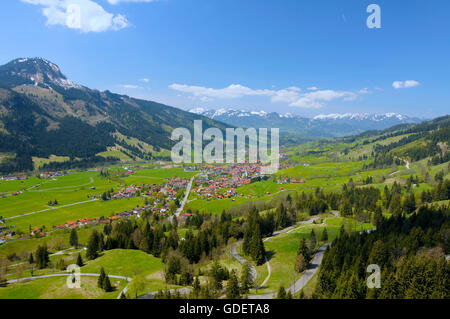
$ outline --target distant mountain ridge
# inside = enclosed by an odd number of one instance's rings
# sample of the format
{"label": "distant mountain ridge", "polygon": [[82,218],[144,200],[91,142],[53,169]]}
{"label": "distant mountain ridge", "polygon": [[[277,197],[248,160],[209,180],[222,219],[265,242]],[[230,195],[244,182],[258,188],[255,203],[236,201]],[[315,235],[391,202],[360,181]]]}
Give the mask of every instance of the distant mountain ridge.
{"label": "distant mountain ridge", "polygon": [[232,125],[243,127],[279,127],[282,132],[295,134],[306,137],[340,137],[357,134],[369,130],[379,130],[400,124],[421,123],[421,119],[395,113],[376,114],[362,113],[328,114],[318,115],[312,118],[307,118],[289,113],[281,114],[274,112],[238,110],[231,108],[223,108],[216,110],[210,110],[203,108],[194,108],[189,112],[201,115]]}

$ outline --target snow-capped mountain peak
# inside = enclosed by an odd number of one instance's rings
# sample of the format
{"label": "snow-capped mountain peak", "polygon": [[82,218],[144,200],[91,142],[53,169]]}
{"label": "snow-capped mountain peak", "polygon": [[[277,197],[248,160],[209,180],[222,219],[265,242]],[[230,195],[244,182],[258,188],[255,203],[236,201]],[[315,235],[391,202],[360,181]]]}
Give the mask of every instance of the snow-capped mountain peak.
{"label": "snow-capped mountain peak", "polygon": [[344,136],[363,132],[363,131],[375,129],[384,129],[398,124],[409,123],[417,123],[422,120],[393,112],[382,114],[358,113],[337,113],[317,115],[310,119],[289,113],[281,114],[275,112],[238,110],[230,108],[223,108],[216,110],[210,110],[203,108],[190,109],[190,112],[205,116],[238,127],[278,127],[282,131],[286,131],[296,134],[301,134],[305,136],[323,137]]}
{"label": "snow-capped mountain peak", "polygon": [[366,120],[380,122],[389,119],[396,119],[399,121],[408,121],[409,117],[401,114],[395,113],[376,114],[362,113],[352,113],[336,114],[321,114],[316,116],[311,119],[314,120],[357,120],[361,121]]}
{"label": "snow-capped mountain peak", "polygon": [[53,85],[57,85],[65,89],[76,88],[80,89],[82,87],[68,79],[61,72],[59,67],[55,64],[43,58],[38,57],[36,58],[21,58],[14,60],[7,64],[1,67],[0,71],[13,82],[17,84],[25,84],[49,86]]}

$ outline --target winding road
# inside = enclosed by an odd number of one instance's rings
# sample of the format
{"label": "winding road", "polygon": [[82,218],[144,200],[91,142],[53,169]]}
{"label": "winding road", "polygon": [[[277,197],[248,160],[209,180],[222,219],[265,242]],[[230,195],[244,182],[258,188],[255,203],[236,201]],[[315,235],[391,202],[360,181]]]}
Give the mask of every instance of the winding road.
{"label": "winding road", "polygon": [[[297,293],[306,286],[306,285],[311,279],[318,270],[323,258],[323,256],[327,246],[331,244],[326,244],[321,246],[316,253],[313,258],[311,264],[308,268],[295,283],[286,289],[287,293],[289,291],[293,294]],[[249,299],[273,299],[277,296],[275,292],[270,292],[270,293],[251,295],[248,296]]]}
{"label": "winding road", "polygon": [[[402,159],[406,164],[406,169],[410,169],[410,162],[408,160]],[[388,175],[391,176],[401,171],[399,170],[398,170],[390,174]]]}
{"label": "winding road", "polygon": [[[312,265],[301,277],[295,284],[288,288],[293,293],[300,291],[312,277],[317,270],[321,262],[323,257],[323,252],[325,251],[327,244],[319,248],[312,261]],[[266,241],[280,234],[285,233],[292,231],[298,227],[296,226],[311,224],[320,218],[318,215],[308,220],[299,222],[295,225],[291,226],[279,231],[274,232],[272,236],[264,239],[263,241]],[[237,247],[243,242],[241,240],[232,245],[230,249],[232,256],[242,264],[244,264],[248,261],[240,255],[237,251]],[[274,298],[274,293],[266,293],[268,294],[250,295],[247,297],[250,299],[270,299]],[[269,280],[271,275],[271,269],[269,261],[265,258],[268,271],[268,275],[267,276],[258,288],[261,288],[265,286]],[[250,263],[251,270],[251,274],[254,282],[257,277],[257,272],[255,267]],[[336,212],[332,212],[334,216],[338,216]],[[317,268],[312,266],[317,264]]]}

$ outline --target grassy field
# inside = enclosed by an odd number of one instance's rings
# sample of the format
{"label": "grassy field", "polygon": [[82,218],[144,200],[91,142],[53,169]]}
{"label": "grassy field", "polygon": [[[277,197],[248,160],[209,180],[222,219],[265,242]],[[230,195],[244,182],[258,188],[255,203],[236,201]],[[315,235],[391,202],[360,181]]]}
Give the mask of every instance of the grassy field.
{"label": "grassy field", "polygon": [[[271,275],[266,287],[258,292],[271,291],[277,291],[280,286],[288,287],[301,276],[295,273],[294,267],[296,259],[299,243],[302,238],[309,238],[312,229],[314,229],[317,238],[320,239],[322,232],[326,227],[329,241],[334,240],[338,234],[341,226],[344,222],[348,231],[355,231],[373,228],[373,226],[369,224],[356,223],[352,220],[347,218],[327,217],[323,224],[315,225],[316,224],[298,226],[290,231],[264,241],[265,246],[271,268]],[[258,275],[257,281],[259,285],[267,276],[267,264],[256,267]]]}
{"label": "grassy field", "polygon": [[197,174],[195,173],[197,172],[188,172],[184,171],[184,168],[180,167],[174,167],[176,168],[154,169],[140,169],[136,170],[136,176],[152,177],[157,178],[167,178],[174,177],[189,178]]}
{"label": "grassy field", "polygon": [[7,220],[7,224],[15,225],[17,230],[21,230],[27,232],[30,225],[33,227],[40,227],[45,225],[48,230],[52,230],[54,225],[63,224],[69,221],[73,221],[82,218],[89,217],[94,218],[103,216],[108,217],[124,211],[129,210],[138,206],[142,206],[144,202],[140,197],[134,197],[133,198],[109,201],[104,202],[99,200],[67,207],[45,211],[34,214]]}
{"label": "grassy field", "polygon": [[[70,247],[69,243],[70,229],[66,229],[64,230],[59,230],[52,233],[46,237],[30,239],[26,239],[9,242],[6,244],[0,246],[0,258],[5,258],[14,253],[19,257],[26,259],[30,252],[34,252],[39,245],[41,246],[46,245],[52,254],[53,253]],[[80,245],[87,245],[88,237],[94,229],[101,230],[104,225],[95,225],[97,226],[79,228],[77,232]]]}
{"label": "grassy field", "polygon": [[106,273],[114,275],[117,275],[129,277],[133,277],[139,274],[151,274],[163,270],[164,265],[160,258],[156,258],[140,250],[135,250],[115,249],[103,252],[101,256],[94,260],[90,261],[86,265],[81,268],[82,273],[100,273],[100,268],[104,267]]}
{"label": "grassy field", "polygon": [[107,157],[111,157],[116,158],[123,162],[133,161],[132,160],[132,159],[121,151],[120,148],[120,147],[115,146],[113,147],[108,147],[108,150],[97,154],[98,156]]}
{"label": "grassy field", "polygon": [[87,273],[99,273],[101,267],[104,267],[106,273],[113,275],[118,275],[132,278],[128,288],[129,297],[134,298],[137,294],[138,296],[163,289],[178,287],[174,285],[166,285],[164,274],[164,264],[160,258],[156,258],[140,250],[134,250],[114,249],[116,250],[105,251],[102,256],[93,261],[89,261],[88,264],[82,267],[81,271]]}
{"label": "grassy field", "polygon": [[256,182],[242,186],[236,189],[237,193],[245,196],[228,199],[214,199],[208,200],[202,199],[198,199],[192,194],[189,201],[184,208],[202,212],[211,213],[219,213],[228,208],[237,207],[249,202],[256,201],[268,201],[280,194],[297,191],[308,193],[314,192],[318,187],[330,191],[338,191],[342,188],[343,184],[347,183],[351,177],[357,185],[363,185],[362,181],[369,176],[374,177],[374,181],[381,181],[383,177],[388,176],[396,168],[383,169],[368,171],[361,171],[362,166],[360,162],[346,162],[342,163],[326,162],[305,167],[302,165],[282,170],[276,173],[275,178],[286,176],[298,178],[305,178],[305,183],[293,184],[279,184],[271,180]]}
{"label": "grassy field", "polygon": [[70,157],[66,156],[60,156],[52,155],[47,158],[32,157],[33,162],[35,169],[38,168],[42,167],[45,164],[47,164],[51,162],[62,162],[69,161],[70,159]]}
{"label": "grassy field", "polygon": [[114,291],[106,293],[101,289],[97,287],[97,278],[93,277],[89,277],[81,276],[81,288],[68,288],[66,283],[67,277],[59,277],[41,278],[19,283],[12,284],[5,287],[0,287],[0,299],[115,299],[127,283],[125,280],[115,279],[111,279],[111,283],[114,287]]}
{"label": "grassy field", "polygon": [[[28,231],[29,226],[46,226],[49,230],[55,225],[64,223],[68,221],[86,217],[94,217],[107,216],[127,210],[143,204],[143,200],[139,198],[132,198],[127,200],[103,201],[89,201],[93,195],[98,195],[112,188],[116,190],[123,184],[129,185],[134,184],[161,184],[165,182],[165,178],[177,176],[189,178],[195,174],[194,172],[184,172],[184,168],[173,168],[169,169],[140,169],[133,175],[116,180],[106,179],[100,177],[97,172],[81,172],[55,178],[43,180],[33,177],[23,181],[0,181],[0,192],[8,195],[0,200],[0,216],[6,217],[6,225],[15,225],[17,230]],[[49,208],[48,201],[58,200],[58,205]],[[17,191],[23,192],[15,196],[10,194]]]}

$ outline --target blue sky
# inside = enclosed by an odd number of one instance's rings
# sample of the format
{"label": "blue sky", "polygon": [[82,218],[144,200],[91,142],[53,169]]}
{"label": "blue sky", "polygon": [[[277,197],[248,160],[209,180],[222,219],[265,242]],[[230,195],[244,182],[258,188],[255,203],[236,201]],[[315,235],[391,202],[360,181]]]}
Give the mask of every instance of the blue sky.
{"label": "blue sky", "polygon": [[[229,107],[240,109],[286,112],[307,116],[328,113],[363,112],[374,113],[394,112],[425,118],[448,114],[450,107],[450,23],[449,18],[450,0],[371,0],[319,0],[311,1],[291,0],[16,0],[0,1],[0,65],[19,57],[43,57],[57,64],[71,80],[89,87],[157,101],[185,109],[196,107],[214,108]],[[373,2],[381,7],[381,29],[368,29],[366,7]],[[81,20],[74,24],[67,19],[74,5],[78,5]]]}

